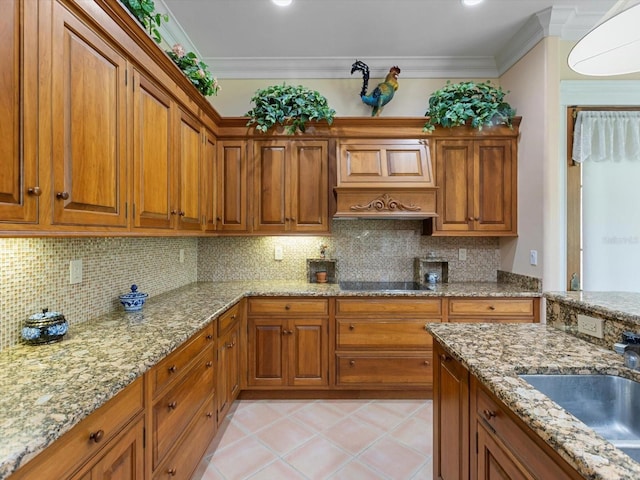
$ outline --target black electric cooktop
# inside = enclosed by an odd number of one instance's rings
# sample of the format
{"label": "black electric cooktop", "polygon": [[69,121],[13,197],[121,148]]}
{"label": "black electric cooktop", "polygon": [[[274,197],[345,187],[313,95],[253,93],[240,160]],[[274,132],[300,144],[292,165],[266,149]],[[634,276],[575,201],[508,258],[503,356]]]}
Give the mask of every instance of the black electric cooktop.
{"label": "black electric cooktop", "polygon": [[350,281],[343,281],[339,283],[340,288],[344,290],[359,291],[404,291],[427,290],[431,290],[435,289],[435,285],[424,285],[417,282],[403,282],[399,281],[389,282]]}

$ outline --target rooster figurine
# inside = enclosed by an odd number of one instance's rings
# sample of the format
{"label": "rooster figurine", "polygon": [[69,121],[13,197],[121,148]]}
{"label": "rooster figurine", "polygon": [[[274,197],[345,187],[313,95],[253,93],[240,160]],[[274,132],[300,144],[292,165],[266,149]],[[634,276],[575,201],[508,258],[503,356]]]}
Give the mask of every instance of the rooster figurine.
{"label": "rooster figurine", "polygon": [[378,84],[371,94],[367,96],[367,92],[369,77],[369,67],[362,61],[357,60],[352,64],[351,75],[356,71],[361,71],[363,76],[363,84],[360,96],[363,103],[373,107],[372,112],[372,116],[379,116],[384,106],[392,100],[395,92],[398,88],[398,83],[397,78],[401,71],[398,66],[391,67],[384,81]]}

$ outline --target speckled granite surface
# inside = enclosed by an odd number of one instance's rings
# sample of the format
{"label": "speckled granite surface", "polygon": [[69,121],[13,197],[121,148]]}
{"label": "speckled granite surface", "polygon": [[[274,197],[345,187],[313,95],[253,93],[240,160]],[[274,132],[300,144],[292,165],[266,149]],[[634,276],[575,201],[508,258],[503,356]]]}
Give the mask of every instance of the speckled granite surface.
{"label": "speckled granite surface", "polygon": [[568,291],[566,292],[545,292],[544,297],[548,299],[590,311],[596,314],[602,315],[628,323],[633,323],[640,326],[640,293],[634,292],[582,292]]}
{"label": "speckled granite surface", "polygon": [[0,479],[4,479],[120,391],[243,296],[293,296],[300,295],[323,296],[345,295],[478,296],[540,296],[540,294],[507,284],[485,283],[467,283],[439,285],[432,291],[402,292],[345,292],[338,285],[296,282],[241,282],[195,283],[148,300],[142,313],[114,312],[73,327],[62,342],[41,346],[19,346],[7,349],[0,354],[0,474]]}
{"label": "speckled granite surface", "polygon": [[564,458],[584,477],[590,479],[604,479],[637,480],[640,476],[640,465],[605,440],[588,427],[517,376],[523,373],[593,373],[618,375],[640,380],[640,372],[633,372],[623,366],[622,357],[609,350],[603,349],[547,325],[533,324],[503,324],[499,325],[479,324],[434,324],[427,324],[427,329],[455,358],[459,360],[497,396]]}

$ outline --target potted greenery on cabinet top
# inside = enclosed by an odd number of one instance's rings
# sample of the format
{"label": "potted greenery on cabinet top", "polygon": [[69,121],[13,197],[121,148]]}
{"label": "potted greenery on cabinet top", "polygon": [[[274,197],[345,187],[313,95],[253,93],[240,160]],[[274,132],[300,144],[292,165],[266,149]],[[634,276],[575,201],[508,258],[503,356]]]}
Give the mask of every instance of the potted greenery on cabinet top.
{"label": "potted greenery on cabinet top", "polygon": [[516,111],[504,99],[505,93],[502,88],[493,86],[489,81],[482,83],[477,83],[470,81],[453,84],[448,81],[445,87],[432,93],[429,102],[429,109],[425,114],[428,118],[423,130],[427,132],[432,132],[436,126],[451,127],[467,125],[480,130],[485,126],[504,124],[510,126]]}
{"label": "potted greenery on cabinet top", "polygon": [[325,120],[331,125],[336,112],[329,107],[326,98],[317,92],[300,85],[294,86],[284,84],[269,87],[258,90],[251,99],[256,106],[244,115],[250,118],[246,126],[256,124],[256,130],[264,133],[276,124],[285,125],[285,133],[294,134],[298,130],[305,132],[307,122]]}

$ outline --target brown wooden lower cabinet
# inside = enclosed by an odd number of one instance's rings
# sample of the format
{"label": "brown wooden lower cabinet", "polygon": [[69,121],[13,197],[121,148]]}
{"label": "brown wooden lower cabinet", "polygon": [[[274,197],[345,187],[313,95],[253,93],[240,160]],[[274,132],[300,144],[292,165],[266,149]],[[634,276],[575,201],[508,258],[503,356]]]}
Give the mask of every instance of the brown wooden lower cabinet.
{"label": "brown wooden lower cabinet", "polygon": [[434,478],[445,480],[527,480],[534,479],[575,480],[583,478],[548,445],[507,407],[484,387],[462,364],[453,358],[436,341],[434,348],[433,446],[434,450]]}
{"label": "brown wooden lower cabinet", "polygon": [[239,394],[241,378],[241,342],[240,338],[241,320],[240,305],[236,304],[224,313],[218,320],[217,367],[217,389],[216,393],[217,401],[217,421],[219,426],[230,409],[232,403]]}

